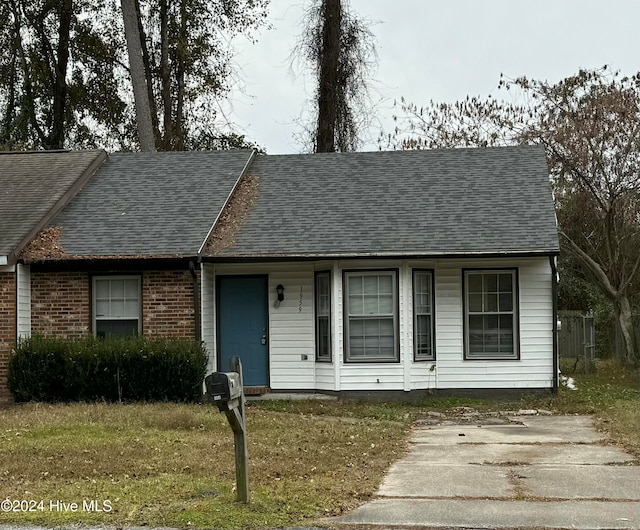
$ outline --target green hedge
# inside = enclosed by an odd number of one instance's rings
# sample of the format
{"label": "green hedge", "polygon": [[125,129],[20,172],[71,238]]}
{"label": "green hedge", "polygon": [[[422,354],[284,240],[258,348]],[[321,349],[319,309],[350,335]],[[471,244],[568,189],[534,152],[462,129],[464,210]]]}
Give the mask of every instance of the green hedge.
{"label": "green hedge", "polygon": [[68,402],[73,401],[195,401],[200,400],[208,355],[203,345],[192,340],[134,337],[120,338],[116,337],[100,338],[91,337],[70,339],[49,338],[35,336],[19,341],[10,359],[8,369],[8,385],[16,401]]}

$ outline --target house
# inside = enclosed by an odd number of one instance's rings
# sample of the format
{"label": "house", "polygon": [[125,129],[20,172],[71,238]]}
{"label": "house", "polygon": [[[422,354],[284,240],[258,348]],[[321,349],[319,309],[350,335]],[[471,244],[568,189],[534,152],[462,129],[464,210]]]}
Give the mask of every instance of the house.
{"label": "house", "polygon": [[558,236],[544,149],[525,146],[502,148],[302,155],[259,155],[246,151],[110,155],[79,193],[22,252],[20,262],[31,276],[30,332],[66,335],[124,333],[194,337],[204,341],[210,353],[209,370],[226,370],[232,354],[242,357],[249,392],[303,391],[350,392],[447,390],[454,392],[557,388],[555,295]]}
{"label": "house", "polygon": [[35,153],[0,152],[0,392],[0,405],[11,399],[6,386],[7,364],[10,352],[18,336],[26,334],[30,325],[29,302],[29,267],[20,263],[18,257],[24,248],[52,219],[92,175],[106,157],[104,151],[72,152],[50,151]]}

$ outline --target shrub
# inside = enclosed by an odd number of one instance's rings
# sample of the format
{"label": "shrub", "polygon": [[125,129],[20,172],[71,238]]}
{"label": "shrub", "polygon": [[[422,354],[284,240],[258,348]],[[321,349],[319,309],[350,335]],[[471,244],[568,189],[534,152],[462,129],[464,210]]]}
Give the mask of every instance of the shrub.
{"label": "shrub", "polygon": [[121,338],[117,337],[97,338],[92,337],[65,339],[35,336],[19,341],[10,359],[8,369],[8,385],[16,401],[38,401],[57,402],[80,401],[196,401],[200,399],[207,359],[207,354],[203,345],[192,340],[136,337]]}

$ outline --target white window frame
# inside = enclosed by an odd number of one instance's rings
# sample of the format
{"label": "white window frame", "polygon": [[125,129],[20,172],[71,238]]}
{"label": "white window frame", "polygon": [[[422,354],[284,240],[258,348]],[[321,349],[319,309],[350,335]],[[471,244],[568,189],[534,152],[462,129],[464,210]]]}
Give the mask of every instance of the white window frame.
{"label": "white window frame", "polygon": [[[331,318],[331,293],[332,289],[331,282],[331,271],[316,271],[314,278],[314,298],[315,302],[314,306],[315,312],[315,356],[317,362],[332,362],[332,356]],[[327,354],[321,354],[320,349],[321,340],[320,333],[321,328],[320,323],[321,319],[326,320],[327,338]],[[327,285],[327,293],[321,294],[318,287],[320,278],[325,278]],[[321,309],[321,297],[326,297],[326,312]]]}
{"label": "white window frame", "polygon": [[[343,320],[344,334],[344,363],[395,363],[399,362],[399,336],[398,313],[398,269],[376,269],[374,270],[355,270],[343,271],[343,296],[344,316]],[[349,311],[349,287],[351,279],[356,278],[368,277],[374,276],[377,277],[386,276],[391,278],[392,282],[392,313],[379,313],[367,315],[361,315],[357,314],[351,315]],[[350,325],[351,319],[366,320],[374,320],[391,319],[393,324],[393,356],[372,355],[352,356],[350,349]]]}
{"label": "white window frame", "polygon": [[[434,281],[434,271],[430,269],[414,269],[412,274],[413,306],[413,332],[414,338],[413,342],[414,354],[414,361],[418,362],[423,361],[434,361],[436,356],[435,347],[435,304]],[[430,352],[426,354],[419,352],[418,320],[420,316],[430,316]],[[416,280],[418,276],[427,276],[429,288],[429,312],[419,311],[418,295],[422,294],[417,292],[417,284]]]}
{"label": "white window frame", "polygon": [[[141,276],[137,275],[103,275],[92,277],[92,324],[93,334],[97,336],[97,323],[101,321],[130,320],[137,319],[137,333],[140,334],[142,330],[142,283]],[[97,282],[102,281],[112,281],[114,280],[137,280],[137,286],[138,313],[136,317],[128,316],[124,317],[100,316],[97,313]],[[125,293],[124,301],[128,300]],[[111,303],[111,296],[108,301]]]}
{"label": "white window frame", "polygon": [[[520,356],[519,339],[519,301],[518,270],[514,268],[502,268],[498,269],[468,269],[463,271],[464,299],[464,360],[519,360]],[[470,342],[470,319],[472,315],[490,316],[494,315],[498,317],[508,315],[512,315],[512,351],[504,353],[500,351],[500,339],[498,334],[498,351],[472,352]],[[469,278],[475,275],[481,275],[483,284],[482,289],[482,311],[470,311],[470,299]],[[500,307],[500,298],[499,275],[511,274],[511,311]],[[486,275],[498,275],[498,282],[497,291],[489,293],[485,289],[485,279]],[[485,297],[488,293],[497,295],[498,307],[494,310],[485,308]]]}

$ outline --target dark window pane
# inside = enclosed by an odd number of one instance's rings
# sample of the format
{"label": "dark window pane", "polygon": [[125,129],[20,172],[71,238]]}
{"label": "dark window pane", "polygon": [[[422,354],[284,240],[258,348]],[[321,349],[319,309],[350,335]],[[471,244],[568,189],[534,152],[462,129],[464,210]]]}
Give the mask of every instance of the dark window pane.
{"label": "dark window pane", "polygon": [[138,319],[133,319],[129,320],[96,320],[96,335],[99,337],[104,337],[109,335],[118,336],[130,336],[138,334]]}
{"label": "dark window pane", "polygon": [[491,293],[487,293],[485,296],[485,303],[484,312],[498,312],[498,298],[497,294]]}
{"label": "dark window pane", "polygon": [[484,315],[484,325],[485,331],[493,331],[497,332],[499,325],[499,315]]}
{"label": "dark window pane", "polygon": [[511,293],[501,293],[499,296],[499,309],[501,312],[508,311],[513,311],[513,297]]}
{"label": "dark window pane", "polygon": [[513,331],[513,315],[500,315],[499,318],[499,326],[501,330],[508,330]]}
{"label": "dark window pane", "polygon": [[513,287],[512,283],[513,277],[511,273],[506,274],[500,274],[499,276],[500,288],[500,292],[513,292]]}
{"label": "dark window pane", "polygon": [[317,347],[317,351],[318,357],[326,358],[330,357],[329,346],[329,321],[328,317],[319,317],[317,323],[318,327],[317,332],[317,338],[318,342]]}
{"label": "dark window pane", "polygon": [[482,288],[482,274],[469,274],[467,278],[468,278],[468,288],[470,293],[481,293],[483,289]]}
{"label": "dark window pane", "polygon": [[499,344],[500,352],[505,354],[514,352],[513,346],[513,334],[512,330],[505,330],[501,329],[500,331]]}
{"label": "dark window pane", "polygon": [[481,315],[469,315],[469,348],[471,354],[480,354],[484,352],[484,317]]}
{"label": "dark window pane", "polygon": [[418,315],[416,318],[416,355],[420,357],[430,357],[432,348],[431,339],[431,316],[427,315]]}
{"label": "dark window pane", "polygon": [[483,309],[482,304],[482,294],[469,294],[469,312],[482,312]]}
{"label": "dark window pane", "polygon": [[499,350],[499,333],[497,329],[486,329],[484,336],[484,351],[487,353],[497,353]]}
{"label": "dark window pane", "polygon": [[496,274],[484,274],[484,291],[487,292],[493,293],[498,291],[498,279],[497,281],[498,275]]}

